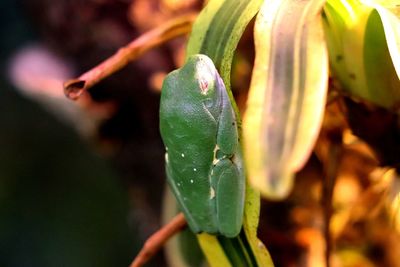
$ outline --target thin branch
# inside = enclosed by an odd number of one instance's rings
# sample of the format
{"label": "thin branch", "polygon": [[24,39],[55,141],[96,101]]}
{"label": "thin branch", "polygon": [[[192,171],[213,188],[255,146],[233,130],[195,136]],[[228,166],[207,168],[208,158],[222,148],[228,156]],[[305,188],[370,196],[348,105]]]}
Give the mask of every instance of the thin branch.
{"label": "thin branch", "polygon": [[184,35],[190,32],[196,14],[191,13],[178,18],[176,18],[142,35],[124,47],[120,48],[116,53],[95,67],[75,79],[64,82],[64,92],[67,97],[73,100],[77,100],[83,92],[87,90],[108,76],[123,68],[130,62],[136,59],[149,50],[179,36]]}
{"label": "thin branch", "polygon": [[144,265],[166,242],[171,237],[179,232],[186,227],[187,223],[182,212],[177,215],[170,222],[148,238],[143,247],[139,253],[129,267],[139,267]]}

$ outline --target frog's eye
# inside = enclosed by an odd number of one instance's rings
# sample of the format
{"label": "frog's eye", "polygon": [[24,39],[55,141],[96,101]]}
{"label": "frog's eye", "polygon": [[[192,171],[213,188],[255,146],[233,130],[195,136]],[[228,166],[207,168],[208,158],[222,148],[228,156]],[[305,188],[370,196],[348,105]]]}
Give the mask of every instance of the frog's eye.
{"label": "frog's eye", "polygon": [[196,74],[201,94],[206,95],[211,87],[213,86],[215,77],[214,78],[216,70],[211,60],[201,57],[200,56],[200,60],[197,62],[196,67]]}
{"label": "frog's eye", "polygon": [[199,85],[201,92],[201,94],[206,95],[209,87],[209,83],[206,79],[202,78],[199,78]]}
{"label": "frog's eye", "polygon": [[206,95],[211,87],[213,86],[214,81],[213,77],[214,78],[207,65],[203,64],[204,65],[200,68],[198,68],[198,72],[197,77],[199,88],[200,88],[200,92],[202,95]]}

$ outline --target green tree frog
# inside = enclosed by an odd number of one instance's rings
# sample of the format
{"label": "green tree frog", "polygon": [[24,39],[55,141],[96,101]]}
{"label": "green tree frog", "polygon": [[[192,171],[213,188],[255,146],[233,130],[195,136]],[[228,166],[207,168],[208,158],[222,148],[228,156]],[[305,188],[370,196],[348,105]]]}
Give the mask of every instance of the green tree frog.
{"label": "green tree frog", "polygon": [[188,58],[187,63],[181,68],[170,73],[163,82],[160,106],[160,130],[166,151],[165,156],[167,180],[184,214],[189,226],[194,233],[206,232],[212,234],[217,234],[229,237],[234,237],[238,235],[242,226],[245,191],[245,180],[236,117],[224,84],[211,59],[204,55],[195,55]]}

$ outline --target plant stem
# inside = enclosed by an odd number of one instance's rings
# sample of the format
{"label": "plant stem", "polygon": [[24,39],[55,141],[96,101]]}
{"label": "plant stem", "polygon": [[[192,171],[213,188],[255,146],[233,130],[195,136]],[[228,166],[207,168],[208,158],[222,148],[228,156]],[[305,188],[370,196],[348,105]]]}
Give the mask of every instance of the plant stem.
{"label": "plant stem", "polygon": [[77,100],[81,96],[83,92],[87,90],[105,78],[126,66],[130,62],[136,59],[149,50],[179,36],[184,35],[190,32],[193,23],[197,14],[192,13],[174,19],[142,35],[127,45],[119,49],[116,53],[99,64],[90,70],[84,73],[77,78],[69,80],[64,83],[64,92],[67,97],[73,100]]}
{"label": "plant stem", "polygon": [[330,231],[330,223],[332,215],[332,206],[334,187],[338,173],[341,157],[342,150],[341,137],[341,133],[340,135],[333,137],[328,154],[327,161],[324,165],[326,166],[325,171],[325,180],[323,186],[323,200],[324,215],[323,213],[325,223],[324,234],[326,242],[325,259],[326,263],[326,267],[330,267],[330,259],[332,248],[332,239]]}
{"label": "plant stem", "polygon": [[139,267],[146,263],[166,242],[171,237],[179,232],[186,227],[187,223],[184,217],[183,213],[180,213],[174,217],[170,222],[152,235],[147,240],[139,253],[133,261],[129,267]]}

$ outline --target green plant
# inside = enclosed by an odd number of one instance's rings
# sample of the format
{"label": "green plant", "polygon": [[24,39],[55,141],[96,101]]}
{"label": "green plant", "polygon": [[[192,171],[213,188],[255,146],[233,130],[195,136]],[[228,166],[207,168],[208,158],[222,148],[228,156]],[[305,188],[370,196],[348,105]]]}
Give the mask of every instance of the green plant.
{"label": "green plant", "polygon": [[[224,83],[236,118],[240,143],[244,149],[246,188],[242,231],[238,234],[238,229],[225,233],[223,228],[196,235],[201,248],[210,266],[273,266],[272,262],[266,249],[257,236],[260,202],[260,193],[265,198],[277,200],[285,199],[291,193],[296,173],[303,168],[314,149],[321,127],[326,104],[337,100],[345,106],[351,101],[383,109],[397,118],[399,114],[400,79],[400,8],[396,1],[317,0],[305,1],[283,0],[210,0],[195,21],[186,50],[186,59],[190,60],[195,55],[202,54],[211,59]],[[232,93],[230,89],[232,60],[238,43],[250,20],[257,15],[254,31],[256,55],[243,125]],[[325,162],[327,180],[326,219],[329,226],[331,203],[336,171],[336,157],[342,146],[343,131],[339,131],[329,138],[330,151]],[[87,82],[81,79],[66,83],[67,93],[87,89]],[[383,154],[381,165],[398,168],[400,163],[399,157],[386,161]],[[179,76],[180,81],[190,87],[195,83],[192,76]],[[185,206],[180,198],[181,206],[188,209],[185,214],[202,215],[191,205]],[[358,122],[351,123],[353,114],[349,108],[348,116],[352,129],[357,133]],[[187,219],[196,233],[206,229],[195,226],[197,220]],[[233,197],[237,202],[236,212],[242,211],[243,199]],[[168,102],[164,102],[160,114],[163,123],[167,108]],[[185,179],[173,175],[167,164],[170,180]],[[184,142],[179,147],[190,146],[190,138],[183,138]],[[174,90],[173,83],[165,85],[169,93]],[[191,243],[194,236],[189,237],[178,242]],[[168,137],[162,124],[161,128],[165,142]],[[178,139],[167,143],[171,150]],[[326,238],[329,243],[329,227],[326,227]],[[371,142],[372,147],[380,153],[380,148]],[[329,244],[326,261],[329,265]],[[329,73],[334,82],[329,83]],[[175,189],[175,194],[179,195],[181,191]],[[183,192],[183,198],[191,195]],[[183,250],[177,246],[175,251]],[[223,135],[229,139],[232,135]],[[396,130],[400,127],[397,121]],[[214,233],[224,234],[219,236]]]}

